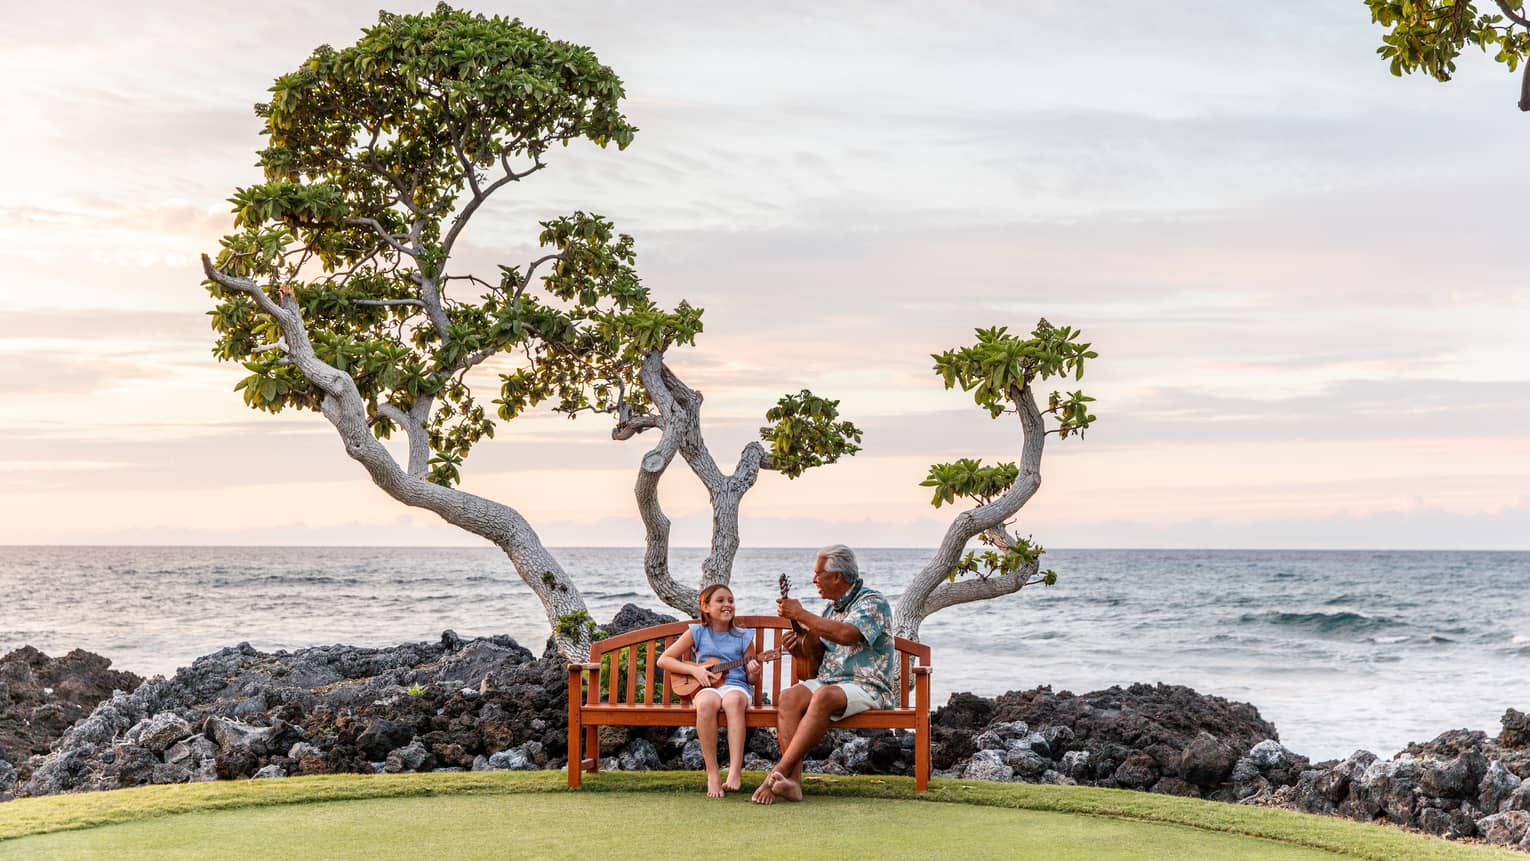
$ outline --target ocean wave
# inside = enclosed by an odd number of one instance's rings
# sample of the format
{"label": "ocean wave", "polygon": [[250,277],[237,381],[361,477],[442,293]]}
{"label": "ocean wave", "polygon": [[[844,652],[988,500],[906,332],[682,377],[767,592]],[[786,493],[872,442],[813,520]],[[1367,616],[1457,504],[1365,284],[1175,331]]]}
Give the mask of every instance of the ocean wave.
{"label": "ocean wave", "polygon": [[1333,613],[1315,612],[1305,613],[1271,611],[1257,614],[1245,614],[1239,617],[1240,622],[1248,624],[1263,624],[1305,631],[1320,635],[1341,637],[1362,635],[1377,631],[1396,627],[1398,623],[1388,618],[1368,616],[1352,612],[1337,612]]}
{"label": "ocean wave", "polygon": [[1427,638],[1429,642],[1436,643],[1455,643],[1456,640],[1437,633],[1430,633]]}
{"label": "ocean wave", "polygon": [[1393,636],[1369,637],[1365,641],[1381,645],[1391,645],[1401,643],[1411,639],[1408,635],[1395,635]]}
{"label": "ocean wave", "polygon": [[269,574],[264,576],[249,578],[242,578],[239,582],[243,584],[257,583],[262,584],[323,585],[354,585],[363,582],[355,577],[335,577],[323,575],[311,574],[290,575],[286,574]]}

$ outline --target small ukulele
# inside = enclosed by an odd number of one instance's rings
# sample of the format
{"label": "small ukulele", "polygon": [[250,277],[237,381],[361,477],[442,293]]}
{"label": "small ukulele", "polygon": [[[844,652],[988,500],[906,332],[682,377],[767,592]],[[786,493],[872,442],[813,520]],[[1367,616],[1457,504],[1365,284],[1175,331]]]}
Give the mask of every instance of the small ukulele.
{"label": "small ukulele", "polygon": [[[789,596],[789,591],[791,587],[791,580],[784,572],[779,575],[778,584],[781,599],[786,600]],[[795,620],[790,620],[790,624],[799,637],[805,636],[807,630]]]}
{"label": "small ukulele", "polygon": [[[696,662],[718,677],[711,687],[720,687],[723,683],[727,672],[735,668],[743,666],[751,659],[760,661],[762,664],[779,659],[780,654],[779,650],[771,650],[757,655],[747,655],[740,659],[723,663],[720,658],[712,657]],[[701,684],[694,676],[681,674],[672,674],[671,687],[675,694],[684,699],[689,699],[701,688]]]}
{"label": "small ukulele", "polygon": [[[799,646],[792,653],[797,660],[793,660],[793,671],[799,682],[814,676],[824,656],[824,648],[821,640],[809,633],[804,626],[794,620],[789,620],[794,632],[798,635]],[[782,601],[788,598],[791,582],[788,576],[784,572],[777,578]]]}

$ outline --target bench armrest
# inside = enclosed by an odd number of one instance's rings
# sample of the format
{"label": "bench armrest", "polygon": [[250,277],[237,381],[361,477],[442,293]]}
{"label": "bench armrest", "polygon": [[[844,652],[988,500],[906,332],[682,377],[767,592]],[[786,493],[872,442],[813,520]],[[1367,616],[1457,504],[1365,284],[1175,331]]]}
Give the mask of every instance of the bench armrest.
{"label": "bench armrest", "polygon": [[602,665],[596,663],[572,663],[567,666],[571,673],[586,671],[598,671]]}
{"label": "bench armrest", "polygon": [[916,676],[929,675],[932,669],[930,666],[915,666],[910,668],[911,673]]}

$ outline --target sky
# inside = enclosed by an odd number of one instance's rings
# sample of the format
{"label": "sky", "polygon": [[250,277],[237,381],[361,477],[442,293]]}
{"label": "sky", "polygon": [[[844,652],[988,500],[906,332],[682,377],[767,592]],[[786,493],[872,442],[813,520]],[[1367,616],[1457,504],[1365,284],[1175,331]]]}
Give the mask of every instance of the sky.
{"label": "sky", "polygon": [[[930,4],[476,3],[592,48],[626,83],[625,115],[641,130],[627,152],[575,145],[476,218],[460,250],[479,271],[536,257],[536,221],[577,209],[602,212],[637,239],[639,273],[662,305],[686,299],[707,309],[696,348],[671,351],[670,365],[706,397],[703,428],[713,453],[729,467],[779,395],[806,387],[833,399],[866,432],[861,455],[793,481],[767,472],[742,505],[744,546],[934,546],[955,512],[933,509],[920,483],[930,463],[963,456],[1016,460],[1020,442],[1013,418],[994,421],[932,374],[930,354],[969,342],[976,326],[1028,331],[1039,317],[1080,328],[1099,353],[1083,381],[1100,419],[1084,439],[1049,440],[1041,488],[1014,526],[1050,547],[1530,549],[1530,297],[1521,253],[1530,117],[1517,111],[1518,78],[1480,55],[1464,56],[1455,82],[1392,77],[1374,53],[1380,34],[1361,2],[1035,2]],[[478,540],[383,496],[317,413],[252,413],[232,389],[244,369],[213,360],[198,258],[232,227],[227,196],[255,180],[260,135],[250,106],[319,44],[348,45],[375,19],[377,2],[79,4],[70,15],[34,15],[5,0],[0,38],[0,260],[0,544],[478,544]],[[631,488],[652,435],[617,444],[599,416],[571,421],[542,412],[515,421],[470,456],[462,487],[517,507],[550,546],[638,545],[642,539]],[[701,485],[676,462],[660,491],[680,546],[705,544],[710,514]]]}

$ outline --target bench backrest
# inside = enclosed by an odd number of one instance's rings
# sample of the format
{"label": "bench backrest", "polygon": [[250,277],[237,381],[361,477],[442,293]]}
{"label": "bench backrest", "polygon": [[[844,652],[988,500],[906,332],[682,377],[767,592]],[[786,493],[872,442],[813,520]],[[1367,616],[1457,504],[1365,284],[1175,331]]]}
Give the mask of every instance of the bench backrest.
{"label": "bench backrest", "polygon": [[[671,691],[668,675],[656,667],[657,659],[667,647],[684,634],[688,626],[699,622],[694,619],[663,624],[625,633],[595,642],[592,646],[590,662],[603,665],[599,674],[586,674],[585,703],[648,705],[656,707],[679,707]],[[898,708],[910,709],[911,667],[930,665],[930,649],[928,645],[895,636],[895,665],[900,677]],[[764,665],[761,683],[755,687],[754,706],[778,702],[781,692],[795,682],[791,656],[783,650],[782,659]],[[754,630],[756,653],[779,648],[781,634],[791,626],[787,619],[777,616],[740,616],[735,619],[739,627]]]}

